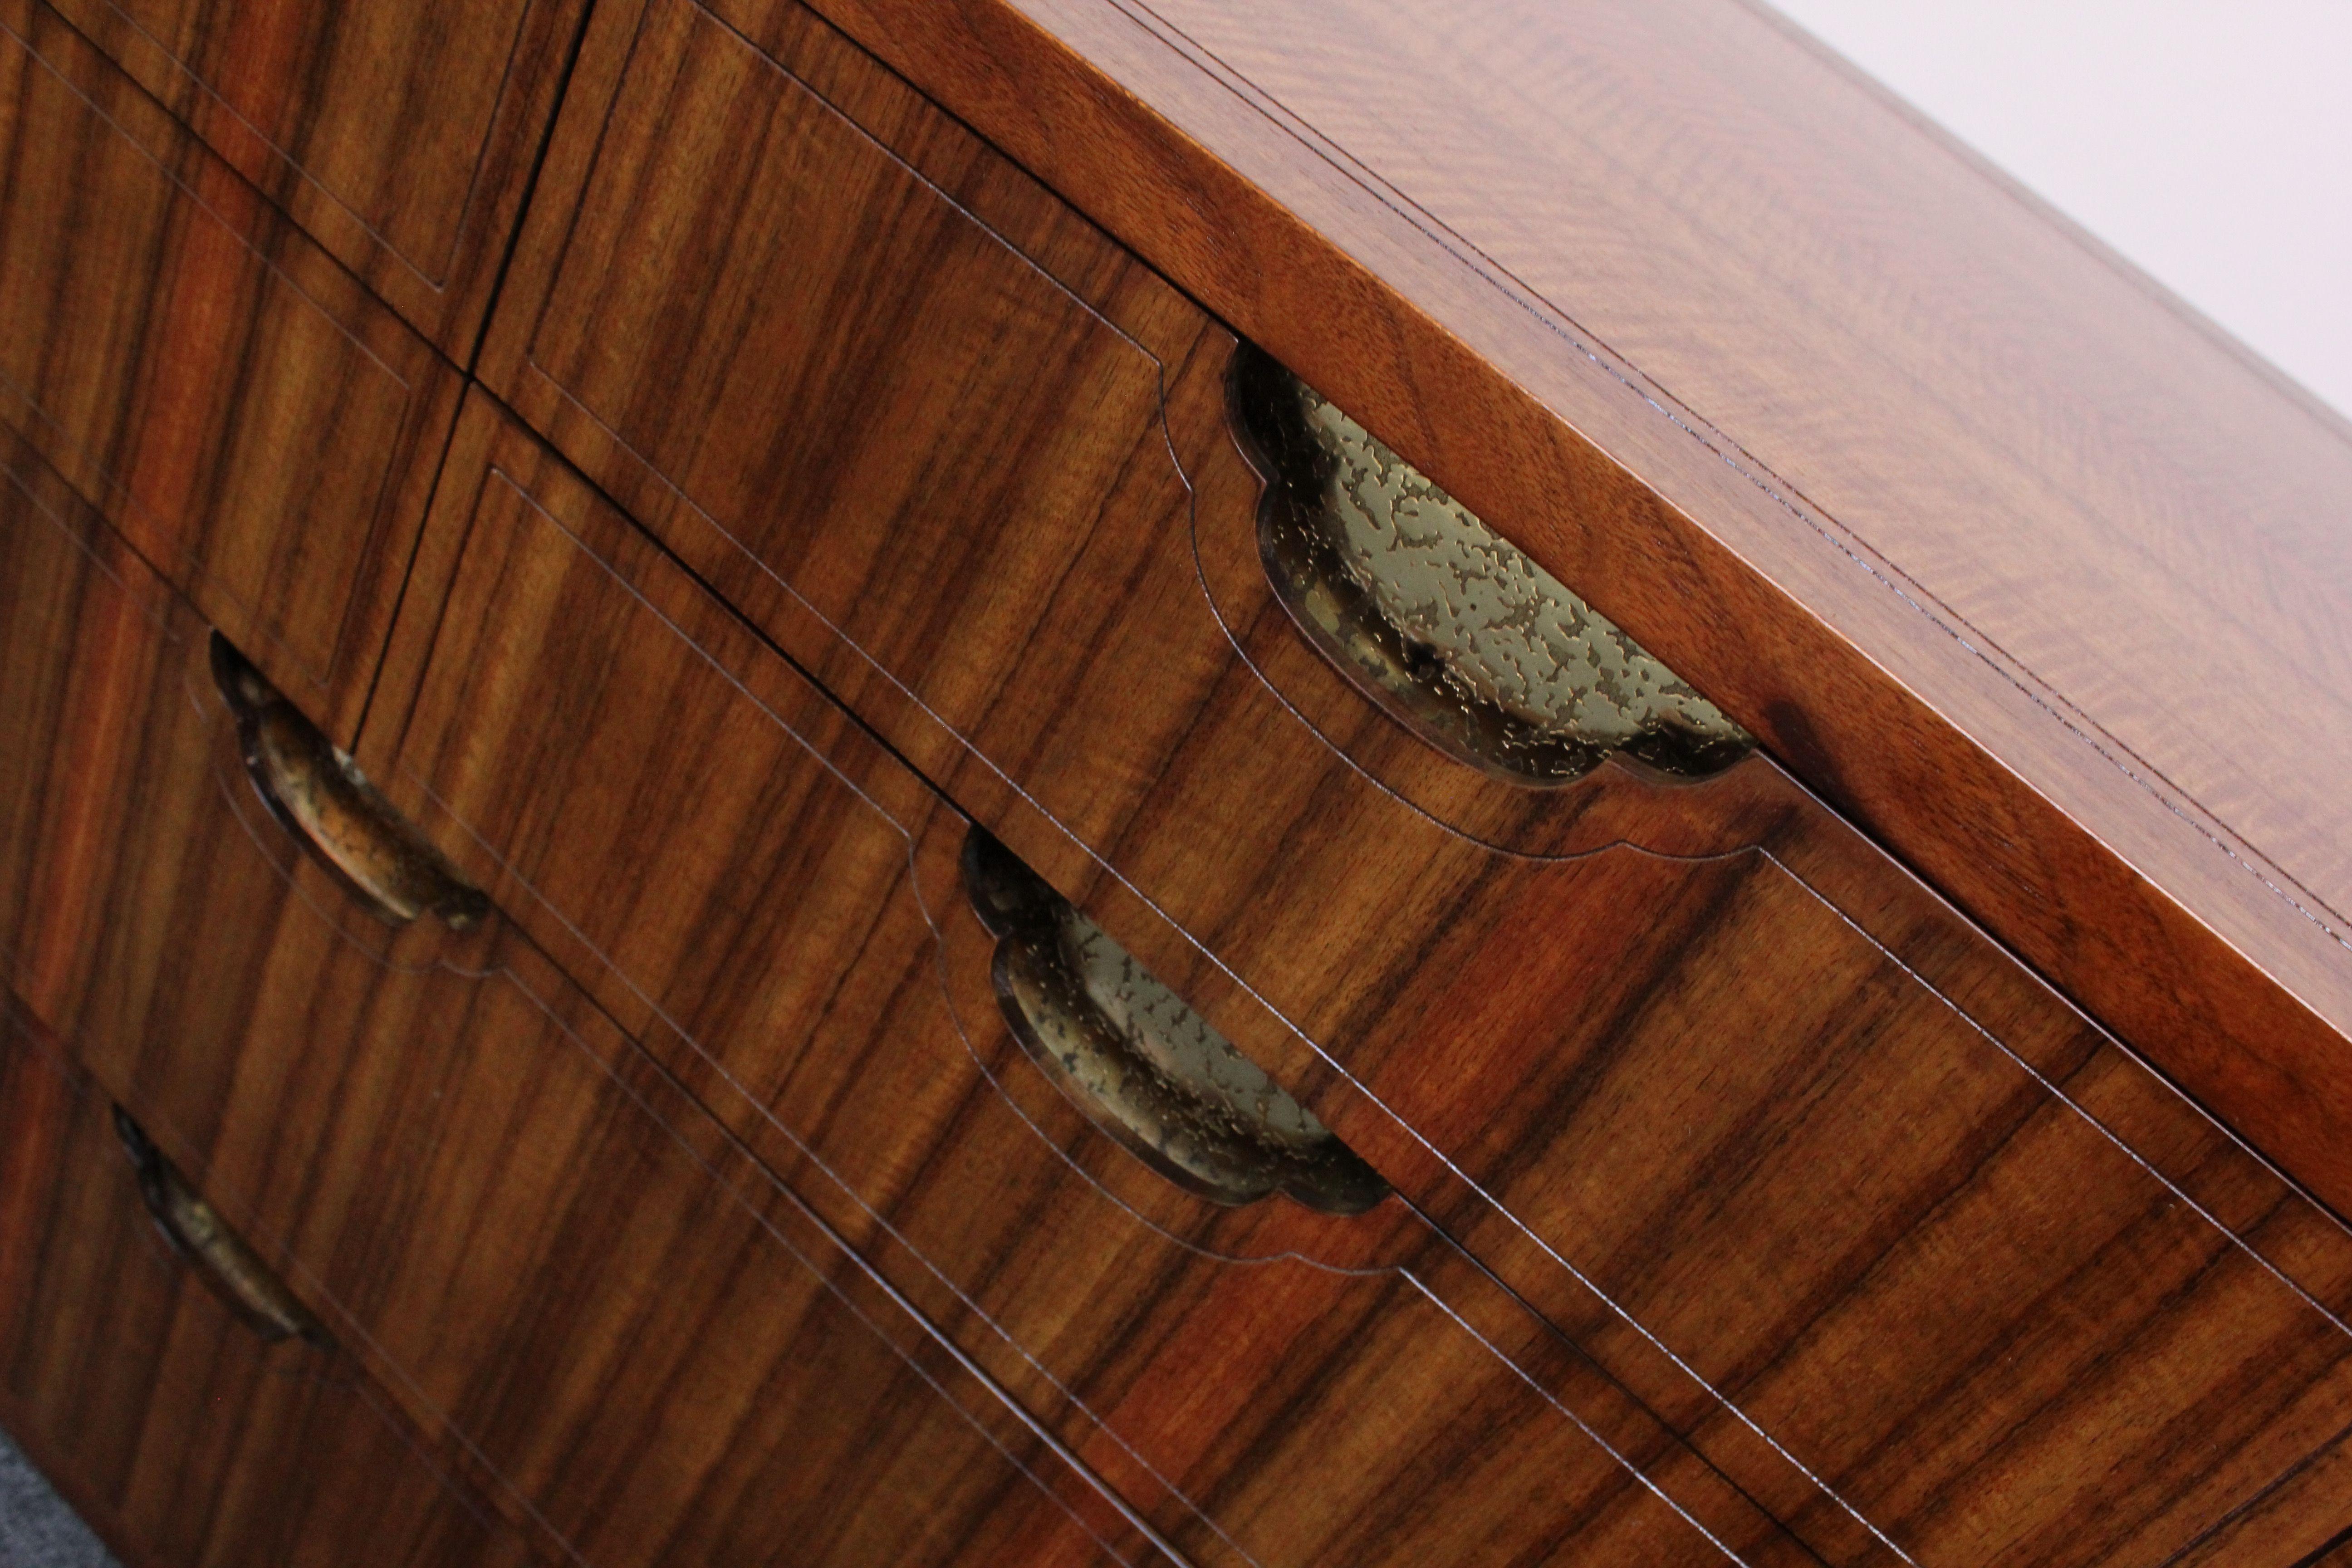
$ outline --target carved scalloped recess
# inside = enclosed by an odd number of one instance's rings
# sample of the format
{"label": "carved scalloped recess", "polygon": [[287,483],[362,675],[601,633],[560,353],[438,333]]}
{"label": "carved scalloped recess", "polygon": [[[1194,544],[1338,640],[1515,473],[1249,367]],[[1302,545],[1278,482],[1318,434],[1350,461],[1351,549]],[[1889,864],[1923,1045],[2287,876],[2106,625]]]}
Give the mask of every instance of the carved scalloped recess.
{"label": "carved scalloped recess", "polygon": [[1566,784],[1617,754],[1676,777],[1712,774],[1745,756],[1754,740],[1615,626],[1334,405],[1262,352],[1244,344],[1235,355],[1231,384],[1234,422],[1267,487],[1259,512],[1260,553],[1278,595],[1311,642],[1386,709],[1445,753],[1516,784]]}
{"label": "carved scalloped recess", "polygon": [[463,881],[432,844],[393,808],[349,755],[334,745],[218,631],[212,633],[210,654],[215,684],[236,718],[240,747],[248,775],[270,812],[373,915],[396,928],[430,913],[458,932],[472,929],[491,912],[488,897]]}
{"label": "carved scalloped recess", "polygon": [[1165,985],[994,838],[975,826],[969,834],[962,857],[967,890],[983,923],[999,940],[992,977],[1005,1017],[1022,1046],[1064,1092],[1113,1138],[1171,1182],[1216,1203],[1244,1205],[1278,1191],[1310,1208],[1339,1214],[1360,1213],[1388,1196],[1389,1185],[1346,1144]]}

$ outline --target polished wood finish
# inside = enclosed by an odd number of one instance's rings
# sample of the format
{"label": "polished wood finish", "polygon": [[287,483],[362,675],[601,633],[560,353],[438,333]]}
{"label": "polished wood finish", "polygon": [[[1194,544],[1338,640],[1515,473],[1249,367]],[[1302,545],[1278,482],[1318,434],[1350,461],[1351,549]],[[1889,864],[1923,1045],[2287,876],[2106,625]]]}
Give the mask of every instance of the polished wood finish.
{"label": "polished wood finish", "polygon": [[[685,0],[600,12],[487,362],[490,375],[689,564],[922,771],[1264,1058],[1353,1145],[1740,1485],[1833,1560],[2160,1562],[2332,1438],[2352,1397],[2352,1238],[1765,757],[1683,786],[1614,763],[1564,789],[1517,789],[1445,759],[1391,723],[1303,644],[1265,584],[1252,529],[1260,490],[1225,422],[1230,337],[797,11],[746,38]],[[511,626],[488,566],[453,598],[418,750],[380,742],[394,792],[454,816],[736,1080],[761,1081],[698,1007],[725,1004],[738,949],[658,908],[649,805],[677,757],[612,697],[554,651],[533,654],[562,684],[523,683],[504,645],[562,647],[593,618],[520,588]],[[759,152],[688,184],[665,173],[716,125]],[[740,921],[724,870],[761,862],[713,833],[699,900]],[[677,342],[720,344],[688,381],[675,373]],[[404,625],[391,668],[421,662]],[[593,646],[644,646],[616,626]]]}
{"label": "polished wood finish", "polygon": [[2212,1568],[2243,1563],[2289,1563],[2295,1568],[2339,1568],[2352,1559],[2352,1526],[2343,1526],[2314,1548],[2309,1519],[2352,1519],[2352,1431],[2288,1475],[2260,1498],[2239,1509],[2176,1561],[2187,1568]]}
{"label": "polished wood finish", "polygon": [[1160,375],[1206,328],[1197,310],[1055,199],[800,10],[756,47],[696,5],[661,0],[603,11],[485,357],[485,380],[737,602],[762,607],[782,581],[935,702],[966,709],[988,700],[1046,613],[1098,614],[1062,590],[1071,541],[1098,518],[1118,535],[1181,518],[1186,494],[1159,422]]}
{"label": "polished wood finish", "polygon": [[485,398],[464,417],[423,558],[456,557],[443,609],[401,622],[386,688],[419,693],[395,734],[362,736],[362,758],[461,866],[595,984],[596,993],[828,1221],[1195,1563],[1654,1562],[1807,1561],[1792,1541],[1402,1202],[1350,1217],[1314,1214],[1283,1198],[1230,1209],[1183,1192],[1135,1161],[1056,1092],[1004,1027],[989,980],[993,944],[958,884],[966,823]]}
{"label": "polished wood finish", "polygon": [[147,781],[201,769],[213,743],[199,690],[184,684],[209,628],[26,445],[0,427],[0,731],[13,738],[0,752],[0,951],[9,987],[52,1026],[68,1026],[79,1019],[113,952],[140,939],[125,908],[140,901],[152,839],[186,831],[146,790]]}
{"label": "polished wood finish", "polygon": [[[1244,525],[1214,538],[1204,485],[1196,556],[1165,561],[1163,582],[1201,574],[1243,654],[1116,840],[1108,876],[1066,856],[1112,930],[1140,890],[1202,938],[1205,955],[1154,959],[1197,993],[1238,975],[1413,1131],[1433,1215],[1614,1367],[1649,1363],[1639,1325],[1918,1560],[2154,1561],[2343,1420],[2348,1240],[2340,1227],[1760,758],[1706,785],[1664,789],[1614,765],[1560,797],[1549,843],[1505,813],[1522,794],[1480,781],[1481,821],[1510,828],[1506,855],[1433,823],[1401,788],[1395,736],[1302,642],[1266,587]],[[2210,1399],[2231,1410],[2230,1458],[2186,1462],[2177,1440],[2216,1441],[2210,1426],[2177,1426]],[[1660,1370],[1628,1382],[1704,1429],[1727,1424]],[[1280,740],[1303,712],[1353,753],[1315,768]],[[2225,1297],[2243,1283],[2286,1310],[2291,1353]],[[968,763],[945,778],[978,811],[992,769]],[[2311,1354],[2301,1393],[2259,1394],[2283,1362]],[[2095,1479],[2056,1457],[2086,1450],[2115,1461]],[[1045,805],[1083,798],[1060,780],[1029,793]],[[1007,826],[1045,857],[1062,836]],[[2155,1364],[2179,1380],[2151,1401]],[[2315,1302],[2263,1273],[2279,1267]]]}
{"label": "polished wood finish", "polygon": [[214,692],[202,643],[177,680],[201,710],[212,742],[186,768],[138,779],[140,863],[115,868],[111,951],[68,1037],[75,1055],[424,1432],[495,1485],[494,1501],[551,1552],[602,1563],[742,1560],[783,1549],[810,1563],[1077,1563],[1144,1554],[1121,1507],[1066,1460],[748,1158],[519,933],[502,924],[461,937],[435,923],[387,929],[283,832],[242,777],[230,714]]}
{"label": "polished wood finish", "polygon": [[[817,8],[1369,426],[1696,684],[1826,797],[2339,1208],[2352,1205],[2352,1080],[2336,1069],[2352,1037],[2343,804],[2333,787],[2352,728],[2345,668],[2347,426],[1763,9],[1742,0],[1497,5],[1469,19],[1434,6],[1182,0],[818,0]],[[725,0],[719,15],[755,37],[780,25],[789,0]]]}
{"label": "polished wood finish", "polygon": [[0,5],[0,415],[105,512],[131,542],[343,742],[355,731],[459,387],[442,360],[58,18],[26,0]]}
{"label": "polished wood finish", "polygon": [[[2244,590],[2204,595],[2221,623],[2132,655],[2178,677],[2167,734],[2050,606],[2105,574],[2134,615],[2179,605],[2209,543],[2133,487],[2200,495],[2244,411],[2144,395],[2178,474],[2069,403],[2049,367],[2112,360],[2131,312],[2030,224],[2007,237],[2022,278],[2063,278],[2084,313],[2021,381],[2096,458],[2032,451],[1981,376],[1904,402],[1935,353],[1887,351],[1894,306],[1813,304],[1844,258],[1727,268],[1633,198],[1695,210],[1604,93],[1443,111],[1425,146],[1371,113],[1370,47],[1415,58],[1394,16],[1320,51],[1300,8],[1269,14],[1279,58],[1202,0],[824,1],[848,26],[1166,268],[1172,283],[809,11],[782,0],[607,0],[597,10],[455,440],[456,374],[335,263],[338,257],[462,357],[579,11],[541,0],[439,16],[64,0],[101,48],[31,0],[0,1],[0,941],[26,1040],[50,1032],[318,1319],[358,1390],[547,1557],[837,1563],[2311,1563],[2344,1548],[2352,1273],[2330,963],[2272,903],[2326,919],[2304,774],[2255,785],[2210,756],[2217,692],[2289,666],[2261,698],[2325,710],[2328,648],[2248,628]],[[1234,335],[1197,297],[1335,394],[1761,732],[1771,752],[1682,784],[1618,762],[1549,790],[1506,784],[1425,745],[1313,651],[1266,584],[1254,530],[1263,488],[1229,426]],[[1212,1203],[1164,1181],[1064,1097],[1011,1035],[957,860],[976,822],[1034,866],[1365,1156],[1396,1192],[1360,1215]],[[498,908],[399,925],[290,837],[246,773],[262,713],[356,801],[331,738]],[[1652,74],[1675,112],[1790,45],[1729,0],[1673,0],[1703,44],[1593,3],[1577,58],[1600,83]],[[1479,160],[1511,135],[1586,182],[1576,238],[1639,229],[1663,259],[1569,277],[1529,246],[1552,205],[1470,194],[1428,185],[1416,158]],[[1751,365],[1690,364],[1654,292],[1664,279],[1766,320],[1693,318]],[[2128,1036],[2126,1047],[1887,854],[1886,839]],[[1856,387],[1948,444],[1929,458],[1836,413]],[[1853,99],[1814,63],[1817,101],[1727,116],[1766,140]],[[1643,378],[1664,364],[1761,434],[1745,448]],[[1589,286],[1642,370],[1556,311]],[[2009,569],[2014,518],[2049,534],[2048,586]],[[2246,504],[2290,498],[2321,447],[2268,430],[2290,478]],[[1933,179],[1907,142],[1842,189]],[[1375,176],[1289,100],[1409,168]],[[1474,40],[1432,57],[1439,86],[1488,63]],[[2149,1068],[2140,1050],[2253,1136],[2259,1153]],[[1961,237],[1931,224],[1894,254],[1949,258]],[[2326,551],[2298,534],[2268,556],[2323,576]],[[439,1526],[370,1548],[441,1552]],[[215,626],[259,664],[247,691]]]}
{"label": "polished wood finish", "polygon": [[424,5],[373,0],[320,7],[285,6],[262,0],[65,0],[56,7],[451,358],[470,359],[585,11],[584,0],[443,0]]}
{"label": "polished wood finish", "polygon": [[519,1538],[443,1471],[397,1411],[360,1380],[346,1356],[297,1342],[265,1344],[205,1288],[154,1230],[114,1131],[112,1105],[66,1061],[37,1024],[0,995],[0,1422],[130,1568],[184,1564],[241,1568],[479,1568],[529,1561]]}

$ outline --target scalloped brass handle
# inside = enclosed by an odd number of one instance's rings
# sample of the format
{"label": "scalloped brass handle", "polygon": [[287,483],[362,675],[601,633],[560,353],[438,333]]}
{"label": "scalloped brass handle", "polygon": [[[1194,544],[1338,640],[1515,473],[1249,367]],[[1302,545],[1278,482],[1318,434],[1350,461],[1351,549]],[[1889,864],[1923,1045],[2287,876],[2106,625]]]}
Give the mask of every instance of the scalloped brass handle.
{"label": "scalloped brass handle", "polygon": [[486,917],[491,907],[486,895],[461,880],[436,849],[383,798],[349,757],[333,745],[217,631],[210,642],[215,680],[237,719],[240,745],[247,771],[272,814],[377,917],[396,927],[432,914],[457,931],[467,930]]}
{"label": "scalloped brass handle", "polygon": [[1339,1214],[1362,1213],[1388,1196],[1390,1186],[1365,1162],[998,841],[975,826],[965,840],[962,861],[967,891],[984,925],[998,938],[992,973],[1002,1010],[1024,1050],[1096,1124],[1171,1182],[1217,1203],[1245,1205],[1278,1191],[1310,1208]]}
{"label": "scalloped brass handle", "polygon": [[197,1271],[211,1290],[256,1333],[269,1342],[295,1337],[323,1347],[332,1345],[331,1337],[284,1284],[194,1192],[125,1110],[117,1105],[113,1118],[118,1136],[135,1169],[142,1201],[164,1237]]}

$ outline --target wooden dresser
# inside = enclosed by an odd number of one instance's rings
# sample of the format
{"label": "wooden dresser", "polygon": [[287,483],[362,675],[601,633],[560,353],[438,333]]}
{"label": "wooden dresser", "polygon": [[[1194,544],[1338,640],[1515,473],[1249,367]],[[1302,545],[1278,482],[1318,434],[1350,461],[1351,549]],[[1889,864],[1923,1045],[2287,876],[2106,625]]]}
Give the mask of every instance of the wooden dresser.
{"label": "wooden dresser", "polygon": [[2352,431],[1765,12],[1731,0],[1434,7],[1219,0],[0,0],[0,1420],[132,1568],[446,1565],[2095,1564],[2288,1568],[2352,1556]]}

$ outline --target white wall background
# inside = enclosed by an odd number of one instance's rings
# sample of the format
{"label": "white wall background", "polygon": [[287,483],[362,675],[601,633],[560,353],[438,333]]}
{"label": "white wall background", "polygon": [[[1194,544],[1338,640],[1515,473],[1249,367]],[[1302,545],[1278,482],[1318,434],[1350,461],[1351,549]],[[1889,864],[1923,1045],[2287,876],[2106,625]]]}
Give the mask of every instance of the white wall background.
{"label": "white wall background", "polygon": [[2105,241],[2344,415],[2352,417],[2352,0],[1771,0],[1782,12]]}

